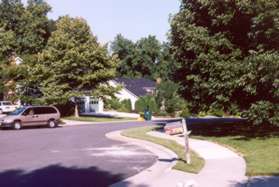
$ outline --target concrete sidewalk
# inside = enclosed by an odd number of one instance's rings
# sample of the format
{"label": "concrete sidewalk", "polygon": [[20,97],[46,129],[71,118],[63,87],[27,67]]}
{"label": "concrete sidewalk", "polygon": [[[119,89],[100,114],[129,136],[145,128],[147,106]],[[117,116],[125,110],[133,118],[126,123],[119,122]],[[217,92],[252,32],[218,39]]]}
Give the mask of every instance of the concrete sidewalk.
{"label": "concrete sidewalk", "polygon": [[[203,158],[205,159],[205,165],[199,174],[198,174],[189,179],[194,182],[195,186],[204,187],[208,186],[209,187],[222,187],[239,186],[246,183],[247,177],[245,176],[246,166],[244,159],[240,156],[232,151],[226,148],[214,143],[206,141],[190,139],[190,147]],[[177,136],[170,136],[160,132],[151,132],[148,134],[156,137],[174,140],[180,144],[184,146],[184,138]]]}
{"label": "concrete sidewalk", "polygon": [[115,131],[117,132],[108,133],[106,136],[110,139],[121,141],[134,144],[142,147],[150,151],[158,156],[157,162],[152,166],[144,171],[138,174],[123,181],[121,181],[115,184],[111,185],[111,187],[158,187],[189,187],[194,185],[194,181],[190,180],[196,175],[170,169],[176,164],[177,157],[176,154],[162,146],[149,142],[141,140],[129,138],[121,136],[121,131]]}
{"label": "concrete sidewalk", "polygon": [[[245,176],[246,166],[243,158],[230,150],[217,144],[205,141],[190,139],[190,145],[192,149],[205,159],[205,165],[199,174],[191,174],[171,169],[174,164],[176,163],[174,153],[167,149],[159,145],[144,141],[121,136],[120,132],[110,133],[106,136],[112,139],[131,143],[132,142],[152,152],[158,156],[158,160],[152,167],[137,175],[113,185],[112,187],[132,186],[133,187],[185,187],[232,187],[234,186],[239,187],[247,184],[247,177]],[[160,132],[150,132],[149,134],[156,137],[174,140],[180,144],[184,145],[183,137],[175,136],[170,136]]]}

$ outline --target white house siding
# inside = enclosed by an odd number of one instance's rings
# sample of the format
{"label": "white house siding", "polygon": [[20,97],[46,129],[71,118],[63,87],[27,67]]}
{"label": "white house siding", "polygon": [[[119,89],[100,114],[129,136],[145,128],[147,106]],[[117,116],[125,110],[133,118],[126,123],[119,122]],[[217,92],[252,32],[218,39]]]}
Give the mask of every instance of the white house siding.
{"label": "white house siding", "polygon": [[[138,99],[139,98],[128,90],[124,88],[122,89],[117,93],[114,95],[121,101],[125,100],[129,100],[131,101],[132,109],[133,110],[135,110],[135,104]],[[111,80],[110,82],[109,80],[109,85],[113,87],[117,87],[119,84],[113,80]]]}

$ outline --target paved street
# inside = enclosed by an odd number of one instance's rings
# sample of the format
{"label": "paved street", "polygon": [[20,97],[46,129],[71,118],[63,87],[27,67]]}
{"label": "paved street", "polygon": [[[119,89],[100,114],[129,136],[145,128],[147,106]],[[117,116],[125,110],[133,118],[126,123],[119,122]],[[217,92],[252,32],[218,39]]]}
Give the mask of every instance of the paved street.
{"label": "paved street", "polygon": [[25,129],[20,131],[8,130],[0,130],[0,186],[19,187],[29,187],[33,186],[40,187],[82,186],[94,186],[99,187],[106,186],[136,174],[144,169],[149,167],[155,162],[156,158],[153,154],[136,146],[115,141],[110,140],[105,137],[106,133],[113,131],[131,127],[142,126],[141,121],[136,123],[116,124],[88,125],[83,126],[63,127],[54,129],[42,128]]}

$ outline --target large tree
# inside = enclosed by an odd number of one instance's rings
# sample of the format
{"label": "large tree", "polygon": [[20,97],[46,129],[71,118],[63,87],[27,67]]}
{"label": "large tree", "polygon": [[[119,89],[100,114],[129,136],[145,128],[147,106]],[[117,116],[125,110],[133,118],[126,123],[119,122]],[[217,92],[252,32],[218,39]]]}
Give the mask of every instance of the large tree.
{"label": "large tree", "polygon": [[51,31],[51,21],[47,17],[48,12],[51,10],[50,6],[42,0],[28,0],[26,7],[20,0],[2,0],[0,3],[0,24],[5,31],[12,32],[15,36],[15,40],[16,44],[13,49],[13,51],[22,56],[31,54],[35,54],[41,51],[45,46],[50,35]]}
{"label": "large tree", "polygon": [[120,60],[119,67],[118,65],[117,72],[117,76],[123,77],[121,76],[131,77],[135,77],[137,73],[137,72],[132,70],[133,68],[133,62],[135,54],[136,47],[133,41],[130,40],[125,38],[120,34],[118,34],[115,38],[113,42],[111,44],[111,50],[113,53],[113,54],[117,55]]}
{"label": "large tree", "polygon": [[[11,62],[15,60],[13,59],[18,56],[24,60],[24,64],[32,67],[34,65],[36,56],[38,52],[41,52],[44,48],[53,29],[52,25],[53,22],[47,18],[47,14],[50,10],[50,6],[46,2],[42,0],[28,0],[26,6],[19,0],[2,0],[0,3],[0,59],[1,85],[0,92],[3,93],[4,85],[13,80],[13,83],[19,85],[19,80],[24,80],[25,76],[28,76],[26,71],[22,71],[28,67],[17,67],[11,66]],[[30,87],[30,85],[25,84],[25,87]],[[15,87],[15,84],[10,86]]]}
{"label": "large tree", "polygon": [[[256,124],[263,123],[267,123],[278,124],[279,119],[278,112],[278,106],[279,102],[278,87],[279,58],[278,54],[279,46],[279,1],[244,1],[228,0],[224,1],[182,0],[179,13],[174,16],[171,23],[171,41],[172,49],[176,60],[182,65],[176,73],[176,80],[182,84],[184,89],[182,93],[185,98],[193,104],[193,111],[208,110],[211,108],[219,108],[231,113],[248,110],[248,115]],[[257,122],[252,116],[256,116],[258,112],[257,108],[265,109],[264,115],[259,114]]]}
{"label": "large tree", "polygon": [[154,79],[160,78],[165,80],[170,79],[172,74],[177,66],[175,62],[173,57],[170,52],[170,48],[168,43],[162,43],[157,40],[155,36],[150,36],[142,38],[135,42],[125,38],[121,35],[117,35],[111,45],[111,49],[114,54],[118,55],[120,62],[118,69],[118,76],[131,77],[133,78],[138,77],[145,77],[149,78]]}
{"label": "large tree", "polygon": [[159,41],[157,40],[155,36],[148,36],[137,41],[136,46],[135,56],[133,60],[133,70],[140,73],[142,77],[144,77],[155,78],[152,76],[156,67],[156,66],[160,60],[161,50],[161,45]]}
{"label": "large tree", "polygon": [[99,94],[95,96],[101,96],[100,90],[104,91],[104,84],[115,76],[115,70],[117,62],[117,59],[109,55],[106,47],[99,44],[96,37],[91,33],[90,28],[84,19],[80,18],[73,18],[66,16],[59,19],[56,24],[57,29],[52,34],[48,41],[46,48],[39,54],[38,63],[33,69],[34,73],[34,79],[39,80],[38,87],[42,93],[41,101],[45,103],[58,104],[66,103],[71,97],[80,96],[86,94]]}

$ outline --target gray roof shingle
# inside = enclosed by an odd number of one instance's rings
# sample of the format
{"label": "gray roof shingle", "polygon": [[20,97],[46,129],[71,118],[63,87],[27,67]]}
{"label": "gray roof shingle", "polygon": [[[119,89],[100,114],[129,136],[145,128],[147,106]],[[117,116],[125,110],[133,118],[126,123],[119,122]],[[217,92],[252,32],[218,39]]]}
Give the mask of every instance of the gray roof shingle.
{"label": "gray roof shingle", "polygon": [[132,79],[130,78],[115,78],[117,79],[113,79],[118,83],[121,84],[128,90],[134,94],[139,97],[142,96],[146,95],[148,94],[148,90],[154,90],[156,86],[156,82],[145,78]]}

